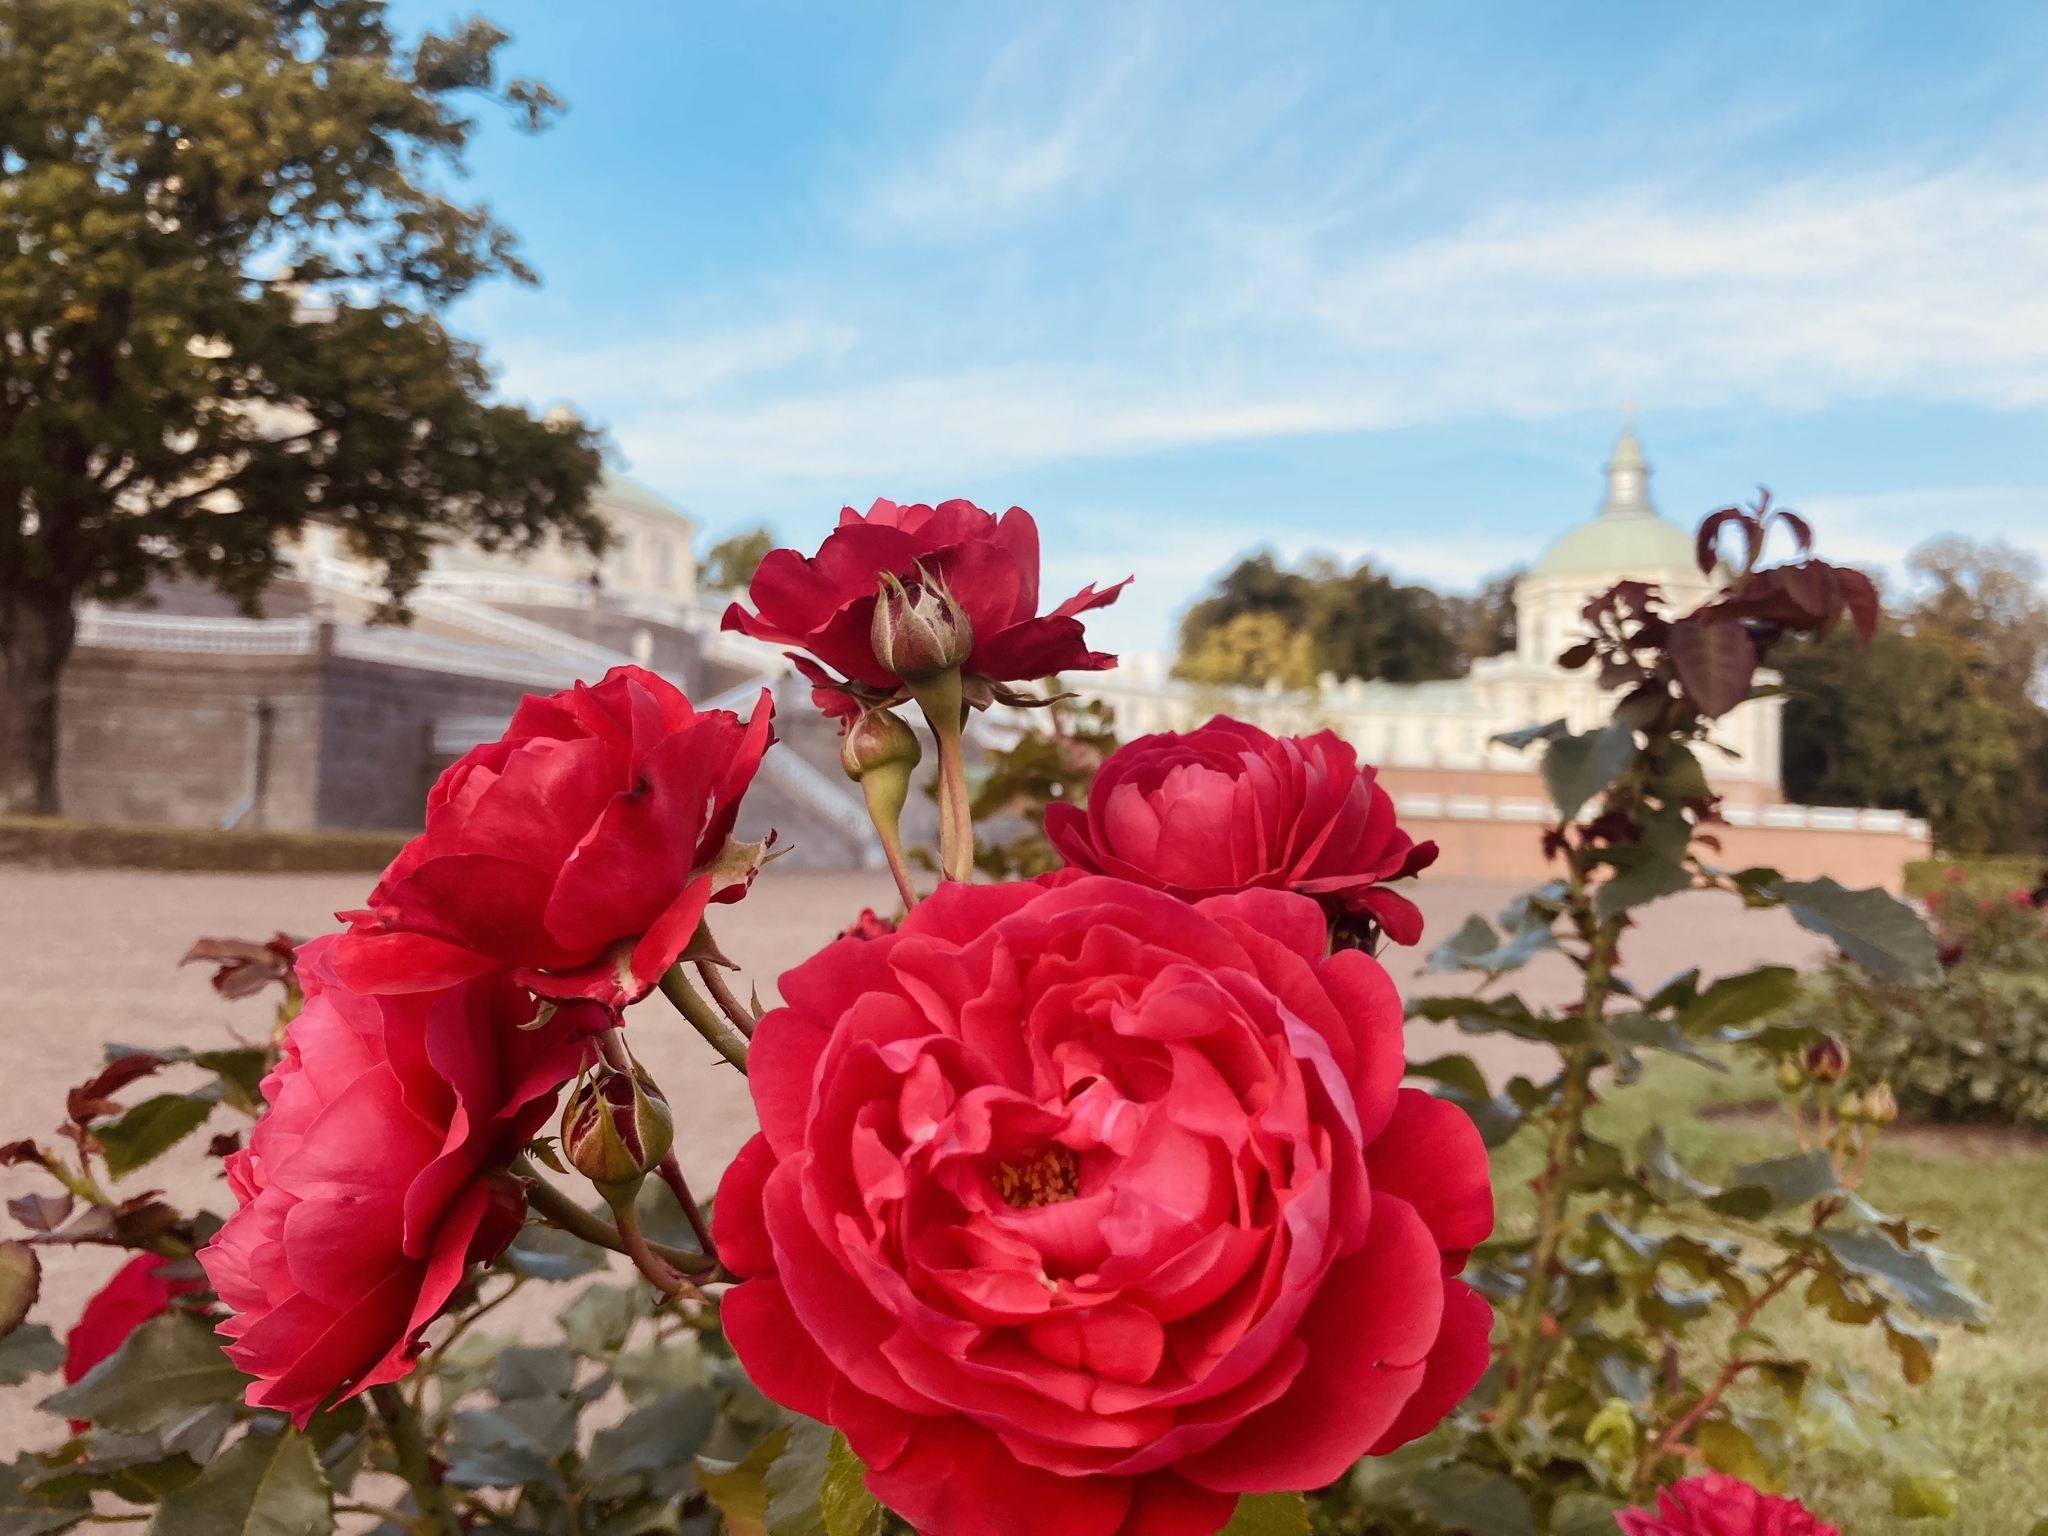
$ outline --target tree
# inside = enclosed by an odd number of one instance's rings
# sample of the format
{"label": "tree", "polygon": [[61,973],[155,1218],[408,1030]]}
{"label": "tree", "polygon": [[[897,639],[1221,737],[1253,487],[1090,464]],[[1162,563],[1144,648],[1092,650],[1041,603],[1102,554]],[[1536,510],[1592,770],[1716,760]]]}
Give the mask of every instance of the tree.
{"label": "tree", "polygon": [[705,558],[698,564],[698,581],[701,586],[714,591],[742,591],[749,585],[757,568],[776,543],[774,532],[764,526],[758,526],[727,537],[712,545]]}
{"label": "tree", "polygon": [[1889,616],[1865,651],[1844,626],[1824,640],[1782,642],[1771,651],[1771,664],[1781,670],[1787,697],[1782,745],[1785,790],[1798,803],[1893,807],[1930,820],[1937,845],[1954,852],[1983,852],[2006,844],[2021,759],[2005,714],[1992,700],[1972,694],[1951,654],[1934,643],[1905,633]]}
{"label": "tree", "polygon": [[402,49],[376,0],[0,0],[0,610],[0,811],[56,811],[57,683],[73,644],[77,601],[134,598],[157,576],[179,570],[232,594],[250,611],[279,567],[278,539],[316,519],[336,526],[383,574],[395,616],[441,541],[527,549],[554,535],[601,553],[605,526],[586,504],[601,467],[597,436],[566,413],[547,421],[490,397],[492,378],[476,348],[444,331],[438,315],[477,281],[497,274],[531,282],[506,228],[435,189],[460,171],[474,123],[456,109],[465,91],[506,102],[537,130],[560,103],[531,81],[497,85],[495,56],[506,35],[479,19]]}
{"label": "tree", "polygon": [[1469,669],[1469,661],[1514,652],[1518,642],[1515,597],[1526,568],[1518,566],[1487,578],[1476,594],[1449,594],[1442,598],[1449,629],[1460,646],[1466,663],[1459,672]]}
{"label": "tree", "polygon": [[[1292,665],[1295,652],[1287,646],[1269,644],[1273,632],[1307,636],[1310,655],[1309,676],[1323,673],[1404,683],[1457,676],[1466,662],[1442,598],[1426,587],[1400,584],[1365,561],[1348,571],[1327,556],[1311,556],[1298,571],[1281,568],[1268,551],[1243,560],[1220,580],[1217,593],[1194,604],[1183,621],[1181,635],[1182,666],[1205,666],[1209,637],[1247,614],[1268,615],[1281,629],[1242,630],[1225,648],[1231,655],[1251,657],[1247,642],[1259,638],[1258,653]],[[1275,669],[1265,676],[1290,677]]]}
{"label": "tree", "polygon": [[2041,561],[1997,539],[1982,545],[1960,536],[1945,536],[1918,547],[1907,562],[1922,586],[1905,619],[1913,634],[1941,648],[1954,662],[1971,695],[1992,701],[2004,714],[2020,759],[2006,845],[2015,849],[2048,849],[2048,714],[2036,697],[2048,659],[2048,594],[2043,594]]}
{"label": "tree", "polygon": [[1309,635],[1290,628],[1279,614],[1262,611],[1240,613],[1221,626],[1207,631],[1194,651],[1184,652],[1175,665],[1175,676],[1200,684],[1228,686],[1258,686],[1272,679],[1293,690],[1312,686],[1316,675]]}

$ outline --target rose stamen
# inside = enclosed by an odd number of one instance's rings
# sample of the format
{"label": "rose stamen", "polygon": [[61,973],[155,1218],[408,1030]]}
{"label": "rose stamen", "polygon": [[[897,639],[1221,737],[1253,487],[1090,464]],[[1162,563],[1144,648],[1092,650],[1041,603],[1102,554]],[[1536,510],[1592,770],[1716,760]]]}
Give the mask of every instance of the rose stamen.
{"label": "rose stamen", "polygon": [[1077,1198],[1079,1194],[1080,1161],[1074,1151],[1062,1145],[1054,1144],[1048,1146],[1035,1157],[1021,1162],[999,1164],[992,1173],[996,1193],[1013,1209],[1032,1209]]}

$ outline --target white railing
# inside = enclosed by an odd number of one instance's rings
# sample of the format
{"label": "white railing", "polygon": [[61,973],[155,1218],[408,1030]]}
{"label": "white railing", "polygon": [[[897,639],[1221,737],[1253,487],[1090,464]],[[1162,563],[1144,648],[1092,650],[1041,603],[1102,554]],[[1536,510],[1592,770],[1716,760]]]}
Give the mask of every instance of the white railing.
{"label": "white railing", "polygon": [[337,624],[333,626],[333,654],[352,659],[418,670],[502,681],[553,692],[599,678],[605,669],[548,656],[530,655],[495,647],[476,645],[394,628]]}
{"label": "white railing", "polygon": [[[1891,809],[1831,807],[1723,802],[1720,814],[1730,826],[1904,835],[1919,841],[1929,837],[1928,823]],[[1465,794],[1443,795],[1424,792],[1400,792],[1393,795],[1396,811],[1405,820],[1453,819],[1531,823],[1551,820],[1555,815],[1548,802],[1532,797],[1489,797]],[[1589,806],[1580,819],[1588,819],[1594,813]]]}
{"label": "white railing", "polygon": [[317,625],[310,619],[257,620],[132,613],[87,606],[79,610],[75,644],[82,646],[144,651],[250,655],[291,655],[312,653],[317,647]]}
{"label": "white railing", "polygon": [[[511,650],[569,661],[596,669],[592,676],[631,661],[631,657],[549,626],[496,609],[470,595],[444,589],[442,575],[431,575],[407,600],[414,613],[463,630]],[[309,584],[379,604],[386,596],[382,584],[370,573],[346,562],[305,558],[297,562],[299,573]]]}

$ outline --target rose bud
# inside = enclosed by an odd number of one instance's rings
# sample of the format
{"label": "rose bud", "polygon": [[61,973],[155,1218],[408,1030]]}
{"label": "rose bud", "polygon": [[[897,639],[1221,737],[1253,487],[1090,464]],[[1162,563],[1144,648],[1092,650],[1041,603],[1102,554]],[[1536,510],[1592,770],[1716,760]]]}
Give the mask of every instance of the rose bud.
{"label": "rose bud", "polygon": [[918,590],[914,598],[897,575],[885,570],[879,574],[879,592],[869,631],[875,658],[883,668],[912,685],[958,669],[974,650],[973,622],[942,581],[936,580],[919,564]]}
{"label": "rose bud", "polygon": [[[916,900],[901,847],[900,817],[909,795],[912,773],[922,758],[922,748],[914,732],[899,716],[885,708],[867,708],[847,730],[841,749],[841,764],[847,775],[861,785],[866,807],[881,840],[893,876],[907,910]],[[884,608],[878,604],[876,612],[879,620]]]}
{"label": "rose bud", "polygon": [[1803,1063],[1807,1077],[1818,1085],[1831,1085],[1843,1077],[1849,1067],[1849,1054],[1840,1044],[1829,1038],[1824,1037],[1805,1048]]}
{"label": "rose bud", "polygon": [[1888,1083],[1880,1082],[1865,1091],[1862,1106],[1863,1118],[1874,1126],[1885,1126],[1893,1122],[1898,1116],[1899,1106],[1893,1090]]}
{"label": "rose bud", "polygon": [[1787,1055],[1780,1058],[1776,1070],[1776,1079],[1781,1092],[1788,1097],[1797,1097],[1803,1093],[1807,1079],[1798,1057],[1793,1055]]}
{"label": "rose bud", "polygon": [[600,1062],[592,1076],[577,1086],[564,1110],[560,1130],[563,1153],[569,1163],[593,1182],[610,1203],[633,1200],[646,1174],[662,1162],[673,1144],[673,1115],[660,1090],[637,1063],[629,1073]]}
{"label": "rose bud", "polygon": [[1834,1107],[1838,1119],[1845,1124],[1853,1124],[1865,1118],[1865,1100],[1856,1090],[1850,1089],[1838,1095]]}

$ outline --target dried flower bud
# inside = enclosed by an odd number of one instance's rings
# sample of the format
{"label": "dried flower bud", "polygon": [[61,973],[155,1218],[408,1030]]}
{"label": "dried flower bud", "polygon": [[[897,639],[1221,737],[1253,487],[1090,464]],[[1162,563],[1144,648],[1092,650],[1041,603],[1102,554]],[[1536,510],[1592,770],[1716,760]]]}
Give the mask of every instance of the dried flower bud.
{"label": "dried flower bud", "polygon": [[1888,1083],[1881,1082],[1866,1090],[1863,1096],[1863,1118],[1873,1125],[1882,1127],[1891,1123],[1898,1117],[1899,1107],[1895,1094]]}
{"label": "dried flower bud", "polygon": [[848,777],[859,783],[871,772],[895,768],[907,773],[918,765],[922,757],[922,747],[910,726],[890,709],[867,709],[848,729],[841,748],[841,764]]}
{"label": "dried flower bud", "polygon": [[1849,1054],[1845,1048],[1831,1038],[1824,1037],[1806,1048],[1803,1061],[1806,1076],[1817,1085],[1829,1085],[1839,1081],[1849,1069]]}
{"label": "dried flower bud", "polygon": [[600,1062],[591,1076],[578,1084],[571,1095],[560,1124],[561,1149],[568,1163],[589,1178],[609,1200],[622,1191],[630,1199],[647,1173],[661,1163],[673,1144],[673,1116],[660,1090],[637,1063],[629,1073]]}
{"label": "dried flower bud", "polygon": [[1806,1075],[1797,1056],[1787,1055],[1779,1059],[1776,1070],[1776,1079],[1781,1092],[1788,1097],[1796,1097],[1802,1093],[1806,1085]]}
{"label": "dried flower bud", "polygon": [[892,572],[882,572],[869,636],[875,657],[886,670],[907,682],[922,682],[958,668],[973,650],[974,637],[971,619],[941,581],[930,576],[920,564],[914,596]]}

